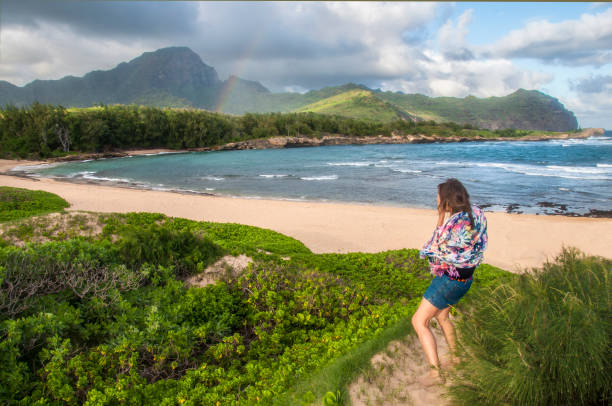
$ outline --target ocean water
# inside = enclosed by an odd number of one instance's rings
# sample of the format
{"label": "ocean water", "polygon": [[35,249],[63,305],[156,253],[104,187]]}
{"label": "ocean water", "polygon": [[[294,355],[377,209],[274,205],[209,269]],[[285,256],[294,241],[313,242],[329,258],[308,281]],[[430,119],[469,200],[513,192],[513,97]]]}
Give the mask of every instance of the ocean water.
{"label": "ocean water", "polygon": [[435,208],[436,185],[451,177],[457,178],[465,184],[474,202],[490,210],[532,213],[569,213],[584,214],[592,210],[612,210],[612,133],[581,140],[520,141],[348,146],[335,146],[266,150],[173,153],[58,164],[49,166],[22,168],[32,176],[61,178],[68,181],[110,184],[129,187],[242,197],[347,202],[408,207]]}

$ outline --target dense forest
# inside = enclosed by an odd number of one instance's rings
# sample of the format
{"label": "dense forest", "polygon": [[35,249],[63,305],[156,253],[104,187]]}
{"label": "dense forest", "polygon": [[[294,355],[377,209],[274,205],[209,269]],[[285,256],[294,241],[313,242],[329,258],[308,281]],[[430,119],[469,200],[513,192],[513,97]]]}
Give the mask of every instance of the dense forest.
{"label": "dense forest", "polygon": [[194,109],[172,109],[126,105],[101,106],[79,109],[67,109],[61,106],[34,103],[28,107],[7,106],[0,111],[0,156],[4,158],[45,158],[65,155],[77,152],[103,152],[134,148],[161,148],[180,149],[209,147],[237,141],[283,135],[316,137],[328,134],[339,134],[356,136],[379,135],[389,136],[393,133],[408,134],[422,134],[443,136],[460,135],[464,137],[477,136],[506,136],[511,137],[525,135],[530,132],[512,129],[495,131],[474,129],[469,125],[460,125],[452,123],[437,124],[433,121],[415,122],[408,120],[400,120],[384,123],[375,121],[312,113],[266,113],[237,116]]}

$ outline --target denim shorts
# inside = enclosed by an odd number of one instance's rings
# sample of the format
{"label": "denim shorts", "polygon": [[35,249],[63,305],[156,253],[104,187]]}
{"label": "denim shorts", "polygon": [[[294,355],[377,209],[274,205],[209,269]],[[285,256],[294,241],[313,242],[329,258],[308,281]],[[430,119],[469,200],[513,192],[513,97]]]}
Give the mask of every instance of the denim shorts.
{"label": "denim shorts", "polygon": [[444,309],[458,302],[467,292],[470,288],[473,281],[473,277],[464,282],[454,280],[445,275],[435,277],[425,292],[424,297],[426,299],[438,309]]}

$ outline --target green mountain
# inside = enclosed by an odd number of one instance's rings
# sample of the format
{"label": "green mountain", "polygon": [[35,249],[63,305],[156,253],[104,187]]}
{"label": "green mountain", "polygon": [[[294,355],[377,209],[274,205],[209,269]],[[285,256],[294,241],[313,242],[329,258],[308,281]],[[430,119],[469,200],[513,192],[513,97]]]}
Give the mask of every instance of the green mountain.
{"label": "green mountain", "polygon": [[111,70],[90,72],[82,77],[68,76],[58,80],[36,80],[22,87],[15,86],[5,81],[0,81],[0,104],[28,105],[36,101],[48,104],[58,104],[68,107],[85,107],[97,104],[138,104],[162,107],[194,107],[234,114],[265,112],[314,112],[387,122],[397,120],[452,122],[490,129],[509,128],[554,131],[571,131],[578,127],[576,117],[556,99],[537,91],[518,90],[510,95],[502,97],[478,98],[471,96],[464,98],[440,97],[434,98],[419,94],[405,94],[398,92],[385,92],[350,83],[341,86],[327,87],[305,93],[272,93],[260,83],[231,76],[225,81],[220,80],[214,68],[205,64],[195,52],[185,47],[171,47],[145,53],[129,62],[121,63]]}
{"label": "green mountain", "polygon": [[471,96],[464,98],[442,97],[433,98],[418,94],[407,94],[387,92],[378,92],[377,96],[414,116],[438,122],[453,122],[463,124],[470,124],[479,128],[496,129],[508,128],[553,131],[568,131],[578,129],[578,124],[574,114],[566,109],[557,99],[535,90],[520,89],[511,94],[503,97],[478,98]]}
{"label": "green mountain", "polygon": [[570,131],[578,128],[576,117],[556,99],[535,90],[529,91],[522,89],[503,97],[478,98],[471,96],[464,98],[440,97],[434,98],[419,94],[408,94],[376,91],[360,85],[348,84],[341,86],[308,93],[303,97],[308,104],[292,109],[297,112],[313,112],[338,115],[362,119],[370,119],[386,122],[401,119],[416,121],[454,122],[460,124],[469,124],[475,127],[491,129],[499,129],[508,128],[553,131]]}
{"label": "green mountain", "polygon": [[187,47],[170,47],[151,52],[147,52],[129,62],[124,62],[107,71],[93,71],[81,77],[68,76],[58,80],[36,80],[19,89],[7,82],[0,82],[0,104],[28,105],[35,101],[42,103],[57,104],[72,107],[87,107],[98,103],[111,104],[142,104],[163,107],[181,107],[192,106],[209,108],[213,106],[225,84],[219,78],[215,69],[203,63],[199,56]]}

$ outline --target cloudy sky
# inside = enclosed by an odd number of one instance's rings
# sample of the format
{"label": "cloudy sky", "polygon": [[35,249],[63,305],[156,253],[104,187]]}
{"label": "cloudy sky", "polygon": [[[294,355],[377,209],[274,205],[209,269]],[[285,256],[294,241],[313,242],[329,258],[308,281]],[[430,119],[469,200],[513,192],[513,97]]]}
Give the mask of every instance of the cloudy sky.
{"label": "cloudy sky", "polygon": [[351,82],[361,83],[373,88],[434,96],[503,96],[520,88],[540,90],[557,98],[578,117],[581,127],[612,127],[612,3],[581,3],[359,2],[162,2],[27,0],[1,0],[0,5],[0,79],[21,86],[35,79],[58,79],[67,75],[80,76],[94,69],[109,69],[142,53],[169,46],[188,46],[201,56],[202,60],[216,69],[222,80],[232,74],[260,82],[273,91],[302,91]]}

